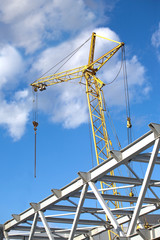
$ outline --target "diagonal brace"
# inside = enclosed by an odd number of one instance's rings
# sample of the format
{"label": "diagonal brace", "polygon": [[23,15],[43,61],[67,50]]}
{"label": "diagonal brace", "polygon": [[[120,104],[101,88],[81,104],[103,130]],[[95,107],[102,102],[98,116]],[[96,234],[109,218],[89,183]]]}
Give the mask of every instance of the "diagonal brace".
{"label": "diagonal brace", "polygon": [[117,232],[119,234],[117,235],[124,236],[124,234],[120,226],[112,213],[106,203],[102,196],[99,192],[97,188],[94,183],[90,181],[91,182],[88,182],[90,187],[91,187],[92,190],[100,204],[104,210],[106,214],[111,222],[111,223]]}
{"label": "diagonal brace", "polygon": [[9,240],[8,232],[6,231],[4,231],[4,234],[5,240]]}
{"label": "diagonal brace", "polygon": [[49,239],[50,240],[54,240],[54,236],[53,236],[48,223],[45,217],[43,212],[41,211],[38,212],[43,224]]}
{"label": "diagonal brace", "polygon": [[72,227],[68,240],[73,240],[73,239],[77,226],[81,211],[81,209],[82,209],[85,198],[85,194],[86,194],[88,188],[88,184],[85,184],[82,189],[81,195],[80,197],[79,204],[78,204],[75,216],[72,226]]}
{"label": "diagonal brace", "polygon": [[139,215],[143,202],[145,196],[150,180],[153,171],[154,165],[156,160],[160,145],[160,138],[157,138],[154,145],[150,159],[146,172],[142,185],[139,196],[137,202],[132,218],[127,234],[127,236],[130,236],[134,231]]}
{"label": "diagonal brace", "polygon": [[31,229],[30,234],[28,240],[32,240],[34,235],[35,230],[38,218],[38,212],[36,212],[34,216],[34,217]]}

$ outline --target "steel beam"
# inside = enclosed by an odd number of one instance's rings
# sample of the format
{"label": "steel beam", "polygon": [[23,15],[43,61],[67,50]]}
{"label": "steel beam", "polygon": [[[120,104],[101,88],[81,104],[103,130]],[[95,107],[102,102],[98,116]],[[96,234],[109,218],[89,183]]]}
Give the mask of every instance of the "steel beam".
{"label": "steel beam", "polygon": [[92,182],[88,182],[90,187],[91,187],[92,190],[100,204],[104,210],[111,223],[115,229],[118,234],[118,235],[123,236],[124,236],[124,234],[120,226],[116,220],[114,216],[107,205],[102,196],[99,192],[94,183]]}
{"label": "steel beam", "polygon": [[156,160],[160,145],[160,138],[157,138],[155,141],[155,142],[150,159],[146,172],[144,179],[139,195],[137,202],[136,207],[133,214],[129,228],[127,234],[129,236],[133,233],[137,222],[137,220],[139,216],[140,210],[145,196],[149,183],[153,170],[154,166],[154,164]]}
{"label": "steel beam", "polygon": [[[148,213],[150,213],[156,210],[157,209],[155,205],[150,205],[152,206],[147,206],[143,208],[142,209],[140,212],[140,216],[142,216]],[[94,235],[100,234],[105,231],[106,231],[106,227],[104,226],[100,226],[102,227],[92,228],[94,229],[90,230],[90,235],[92,236],[96,236]],[[118,218],[117,221],[119,225],[126,223],[130,221],[131,217],[127,216],[125,216]],[[86,235],[82,234],[74,238],[74,240],[82,240],[86,239]],[[126,239],[129,240],[129,238]],[[121,239],[123,238],[118,238]],[[134,238],[132,239],[134,240]],[[138,240],[140,240],[139,238]]]}
{"label": "steel beam", "polygon": [[[47,218],[46,216],[47,222],[56,223],[62,223],[69,224],[73,224],[73,219],[69,218],[59,218],[51,217],[47,216]],[[104,221],[102,222],[103,221],[93,220],[89,220],[89,221],[85,219],[80,219],[79,222],[80,225],[88,225],[97,226],[101,226],[105,224],[106,224],[108,223]],[[41,219],[38,219],[38,221],[41,221]]]}
{"label": "steel beam", "polygon": [[[125,184],[131,184],[139,186],[142,185],[143,180],[142,178],[140,179],[128,177],[116,176],[107,175],[103,176],[103,177],[99,179],[99,181],[110,182],[120,183]],[[149,185],[152,186],[156,187],[157,185],[159,188],[160,184],[160,181],[156,180],[150,180]]]}
{"label": "steel beam", "polygon": [[5,240],[10,240],[9,236],[7,231],[4,231],[4,234]]}
{"label": "steel beam", "polygon": [[[141,154],[137,154],[139,155],[133,157],[132,160],[133,161],[137,162],[148,163],[150,159],[150,155],[152,154],[149,153],[145,153]],[[156,162],[155,160],[155,164],[160,164],[160,157],[157,157]]]}
{"label": "steel beam", "polygon": [[[160,237],[160,226],[159,224],[157,225],[152,227],[148,229],[142,229],[137,231],[137,232],[126,239],[125,240],[145,240],[143,239],[148,240],[154,240],[152,239],[158,240]],[[119,240],[124,240],[124,238],[123,237],[121,238],[120,236]]]}
{"label": "steel beam", "polygon": [[122,155],[122,159],[121,161],[117,161],[114,157],[110,158],[91,170],[90,172],[91,176],[91,181],[96,181],[106,174],[118,167],[122,164],[124,164],[130,160],[136,155],[153,145],[155,140],[155,135],[153,131],[150,131],[143,136],[132,143],[125,148],[121,150]]}
{"label": "steel beam", "polygon": [[[107,223],[100,217],[98,217],[100,216],[93,212],[90,212],[91,216],[92,215],[103,222],[105,223],[103,224]],[[77,207],[77,204],[70,199],[66,200],[68,201],[73,204],[73,205]],[[80,213],[88,213],[87,210],[86,212],[84,207],[82,207],[82,212]]]}
{"label": "steel beam", "polygon": [[[105,214],[104,210],[100,208],[93,208],[87,207],[83,207],[82,212],[81,210],[82,215],[83,213],[98,214]],[[55,206],[50,210],[63,211],[72,212],[76,212],[76,207],[71,206],[67,206],[59,205],[60,206]],[[112,213],[118,215],[125,215],[133,213],[133,211],[127,210],[121,208],[119,209],[111,209]]]}
{"label": "steel beam", "polygon": [[[78,208],[71,206],[60,205],[59,205],[52,206],[54,207],[49,210],[63,211],[70,212],[76,212],[76,209]],[[85,213],[96,214],[105,214],[104,210],[100,208],[93,208],[87,207],[83,207],[81,213],[81,214]],[[133,213],[133,210],[128,210],[124,208],[120,208],[118,209],[110,209],[113,214],[118,215],[129,215]],[[128,208],[130,208],[129,206]]]}
{"label": "steel beam", "polygon": [[[137,202],[138,198],[139,197],[133,197],[122,195],[116,195],[106,194],[102,194],[103,198],[106,200],[113,201],[128,202]],[[155,198],[144,198],[144,203],[159,203],[159,200]],[[89,199],[96,199],[95,195],[93,193],[89,192],[90,193],[86,193],[86,198]],[[78,198],[80,197],[80,194],[79,193],[75,193],[73,197]]]}
{"label": "steel beam", "polygon": [[[77,207],[75,206],[76,207],[72,206],[60,205],[55,205],[48,210],[62,211],[71,212],[76,212]],[[83,211],[88,213],[96,213],[102,210],[101,208],[95,208],[87,207],[83,207],[83,209],[82,214],[83,212]]]}
{"label": "steel beam", "polygon": [[31,226],[30,234],[28,240],[32,240],[33,238],[33,237],[35,230],[37,222],[38,216],[38,212],[36,212],[33,220],[32,227]]}
{"label": "steel beam", "polygon": [[[159,207],[155,205],[151,205],[147,206],[141,209],[139,216],[140,217],[148,214],[154,211],[159,209]],[[126,216],[128,215],[120,217],[117,219],[117,220],[120,225],[126,223],[130,221],[132,217],[132,215],[130,215]]]}
{"label": "steel beam", "polygon": [[[68,233],[72,230],[70,228],[66,229],[68,228],[63,229],[65,228],[56,228],[50,227],[51,232],[58,233]],[[18,231],[21,232],[29,232],[31,229],[31,227],[25,226],[17,226],[13,229]],[[93,228],[91,227],[81,227],[83,228],[78,228],[76,229],[76,233],[87,233]],[[45,232],[45,228],[43,227],[36,227],[35,231],[37,235],[37,233],[40,233]]]}
{"label": "steel beam", "polygon": [[47,220],[46,220],[43,212],[41,211],[38,212],[40,217],[45,229],[49,239],[52,240],[54,240],[54,236],[52,234],[49,226]]}

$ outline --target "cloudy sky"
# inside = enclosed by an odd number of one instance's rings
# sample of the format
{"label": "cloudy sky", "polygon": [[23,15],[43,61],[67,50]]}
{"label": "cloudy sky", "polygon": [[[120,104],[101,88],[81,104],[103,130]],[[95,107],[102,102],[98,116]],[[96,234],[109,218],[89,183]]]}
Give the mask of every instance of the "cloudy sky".
{"label": "cloudy sky", "polygon": [[[81,45],[95,32],[100,35],[121,42],[125,42],[126,61],[132,122],[133,126],[133,138],[137,138],[149,130],[147,126],[150,122],[160,122],[159,109],[160,105],[159,101],[160,51],[160,19],[159,15],[160,7],[159,1],[146,0],[115,0],[111,1],[107,0],[64,0],[26,0],[20,1],[0,0],[0,29],[1,33],[0,44],[0,113],[1,163],[1,181],[3,185],[0,211],[2,216],[1,223],[10,219],[11,213],[19,213],[28,207],[28,202],[37,201],[49,194],[51,188],[60,188],[76,177],[79,170],[87,171],[92,167],[91,158],[88,110],[84,87],[75,82],[53,86],[46,91],[38,94],[38,118],[39,122],[37,140],[37,179],[33,178],[34,152],[34,133],[32,124],[33,118],[33,96],[30,84]],[[126,123],[123,76],[121,72],[116,81],[104,88],[105,99],[117,131],[120,140],[123,147],[127,144]],[[121,67],[121,52],[115,55],[113,59],[105,65],[99,73],[98,77],[106,83],[112,82]],[[87,64],[89,49],[88,41],[60,71]],[[100,56],[114,46],[106,40],[97,39],[95,57]],[[57,69],[53,69],[47,74],[53,74]]]}

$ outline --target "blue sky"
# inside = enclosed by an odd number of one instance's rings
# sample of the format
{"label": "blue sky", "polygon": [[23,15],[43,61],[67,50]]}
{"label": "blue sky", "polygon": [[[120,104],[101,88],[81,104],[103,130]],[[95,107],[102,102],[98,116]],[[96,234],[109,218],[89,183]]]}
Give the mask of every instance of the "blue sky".
{"label": "blue sky", "polygon": [[[149,130],[148,126],[150,122],[160,123],[159,111],[160,107],[159,97],[160,55],[160,1],[146,0],[120,0],[112,1],[76,0],[57,0],[53,1],[49,0],[24,0],[4,1],[0,0],[0,29],[1,33],[0,44],[0,126],[1,152],[1,173],[0,177],[1,185],[0,214],[1,224],[10,219],[13,213],[19,213],[29,207],[29,203],[39,201],[51,193],[50,188],[61,188],[76,177],[78,171],[88,171],[92,166],[88,117],[85,89],[77,84],[66,84],[48,88],[46,92],[39,94],[39,124],[37,134],[37,178],[34,180],[34,133],[32,123],[32,104],[33,98],[30,84],[59,61],[88,39],[93,31],[103,36],[125,42],[131,113],[133,128],[133,135],[135,139]],[[123,78],[121,74],[115,83],[105,87],[104,91],[106,100],[120,140],[123,147],[127,145],[126,121],[123,82]],[[120,65],[120,53],[105,67],[99,76],[102,81],[109,82],[115,77]],[[89,45],[87,45],[66,65],[66,69],[85,64],[88,57]],[[105,53],[105,41],[97,41],[97,53]]]}

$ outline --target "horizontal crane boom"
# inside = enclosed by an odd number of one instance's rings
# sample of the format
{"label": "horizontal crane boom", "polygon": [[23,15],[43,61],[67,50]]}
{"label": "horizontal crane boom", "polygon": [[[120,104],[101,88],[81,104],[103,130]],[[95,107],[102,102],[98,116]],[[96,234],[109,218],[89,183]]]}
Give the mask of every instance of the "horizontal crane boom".
{"label": "horizontal crane boom", "polygon": [[58,83],[72,81],[70,80],[79,79],[81,83],[84,76],[85,71],[92,72],[92,75],[95,75],[98,70],[117,52],[124,44],[125,43],[119,43],[117,46],[99,58],[87,65],[86,65],[76,68],[64,71],[59,73],[55,73],[55,74],[39,78],[30,85],[37,89],[37,88],[42,91],[43,90],[45,90],[47,86],[54,85]]}

